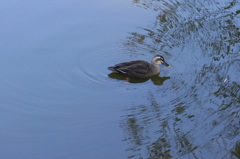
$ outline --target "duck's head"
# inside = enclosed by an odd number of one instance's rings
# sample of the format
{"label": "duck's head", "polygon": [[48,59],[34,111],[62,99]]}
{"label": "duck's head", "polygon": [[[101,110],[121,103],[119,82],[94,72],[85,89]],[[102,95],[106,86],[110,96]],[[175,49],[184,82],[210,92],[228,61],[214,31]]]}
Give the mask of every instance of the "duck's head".
{"label": "duck's head", "polygon": [[164,66],[170,67],[170,65],[165,62],[167,61],[165,61],[163,56],[159,55],[155,55],[157,56],[154,56],[152,60],[152,64],[156,65],[161,64],[166,65]]}

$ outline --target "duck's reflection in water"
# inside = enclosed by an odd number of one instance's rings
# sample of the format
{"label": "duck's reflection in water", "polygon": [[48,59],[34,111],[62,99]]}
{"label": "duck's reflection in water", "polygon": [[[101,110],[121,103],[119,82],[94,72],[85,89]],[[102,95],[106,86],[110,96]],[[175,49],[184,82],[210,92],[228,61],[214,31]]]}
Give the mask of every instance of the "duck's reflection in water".
{"label": "duck's reflection in water", "polygon": [[153,76],[149,78],[132,78],[122,75],[114,73],[111,73],[107,75],[109,76],[109,77],[113,79],[124,80],[128,81],[130,83],[142,83],[148,81],[149,79],[156,85],[161,85],[163,84],[165,80],[170,79],[170,77],[161,77],[158,75]]}

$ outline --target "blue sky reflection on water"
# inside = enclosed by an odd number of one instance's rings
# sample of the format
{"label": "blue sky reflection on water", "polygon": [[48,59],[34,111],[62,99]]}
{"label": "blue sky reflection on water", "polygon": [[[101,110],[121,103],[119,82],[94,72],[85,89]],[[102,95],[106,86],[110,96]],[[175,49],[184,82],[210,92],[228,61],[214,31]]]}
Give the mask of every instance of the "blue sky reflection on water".
{"label": "blue sky reflection on water", "polygon": [[148,24],[155,13],[149,12],[136,7],[131,2],[93,1],[43,1],[39,2],[27,1],[2,1],[0,8],[0,14],[2,23],[0,31],[1,35],[0,40],[1,56],[0,60],[1,74],[0,84],[1,94],[0,114],[1,118],[0,123],[1,130],[0,135],[1,140],[0,153],[0,158],[87,158],[127,158],[122,140],[122,130],[119,126],[120,117],[122,113],[122,106],[128,105],[126,101],[121,101],[123,97],[127,98],[124,89],[113,89],[113,85],[118,88],[114,81],[109,80],[107,66],[114,60],[124,56],[119,55],[124,52],[121,40],[125,38],[128,32],[135,29],[138,24]]}
{"label": "blue sky reflection on water", "polygon": [[[0,130],[0,158],[73,158],[185,158],[234,158],[234,153],[239,154],[239,146],[235,147],[240,140],[239,131],[239,123],[240,87],[239,78],[240,74],[239,35],[239,2],[234,0],[194,2],[177,0],[173,1],[105,1],[45,1],[16,1],[3,1],[0,7],[0,15],[2,23],[0,27],[0,72],[1,76],[0,81]],[[171,66],[171,68],[161,67],[160,77],[148,79],[144,81],[135,80],[130,82],[124,81],[125,77],[110,76],[107,67],[119,62],[138,59],[149,61],[156,54],[162,54]]]}

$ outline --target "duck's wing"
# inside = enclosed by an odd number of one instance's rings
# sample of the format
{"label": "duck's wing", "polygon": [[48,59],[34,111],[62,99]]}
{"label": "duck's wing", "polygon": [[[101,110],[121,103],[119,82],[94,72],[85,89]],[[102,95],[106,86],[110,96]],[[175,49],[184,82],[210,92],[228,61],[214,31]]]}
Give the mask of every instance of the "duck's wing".
{"label": "duck's wing", "polygon": [[116,70],[117,70],[121,73],[128,76],[132,77],[136,77],[140,78],[145,76],[149,73],[150,69],[150,64],[148,62],[142,61],[130,61],[132,62],[127,62],[121,63],[116,65]]}
{"label": "duck's wing", "polygon": [[108,69],[115,73],[121,73],[125,74],[125,72],[123,70],[128,67],[133,65],[138,64],[142,62],[143,62],[145,61],[138,60],[136,61],[132,61],[119,63],[114,66],[112,66],[108,67]]}

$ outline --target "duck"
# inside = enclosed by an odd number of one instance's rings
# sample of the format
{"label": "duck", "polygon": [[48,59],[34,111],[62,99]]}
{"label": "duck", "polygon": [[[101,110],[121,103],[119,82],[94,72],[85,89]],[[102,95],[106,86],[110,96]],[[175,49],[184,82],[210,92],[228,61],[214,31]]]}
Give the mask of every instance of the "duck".
{"label": "duck", "polygon": [[132,78],[148,78],[156,75],[160,73],[160,69],[159,64],[162,64],[168,67],[170,67],[170,66],[165,60],[163,56],[159,55],[156,55],[152,58],[151,63],[145,61],[139,60],[125,62],[119,63],[114,66],[111,66],[107,68],[114,73],[120,74]]}

